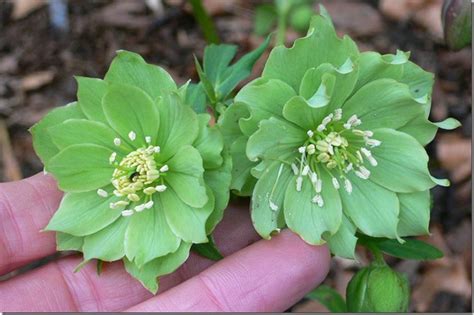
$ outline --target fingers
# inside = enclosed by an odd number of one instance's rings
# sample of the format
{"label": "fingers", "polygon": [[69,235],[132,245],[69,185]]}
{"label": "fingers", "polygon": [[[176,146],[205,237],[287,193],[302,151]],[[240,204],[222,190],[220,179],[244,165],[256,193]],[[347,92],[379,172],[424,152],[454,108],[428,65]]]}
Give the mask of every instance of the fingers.
{"label": "fingers", "polygon": [[[77,273],[71,272],[80,261],[77,257],[69,257],[47,265],[43,267],[0,284],[0,309],[6,311],[10,310],[19,311],[116,311],[125,309],[152,297],[138,281],[130,277],[125,271],[121,263],[105,264],[102,275],[97,277],[94,263],[89,264]],[[248,209],[238,208],[229,208],[224,219],[218,226],[215,235],[217,245],[225,255],[232,253],[258,239],[249,219]],[[159,293],[160,293],[195,275],[213,263],[194,254],[177,272],[161,279]]]}
{"label": "fingers", "polygon": [[279,312],[283,311],[295,303],[317,284],[321,283],[328,273],[330,256],[326,246],[317,247],[308,245],[292,232],[286,230],[270,241],[260,241],[223,260],[195,277],[177,286],[128,310],[139,312],[152,311],[175,311],[179,312],[200,311],[232,311],[236,312],[247,311]]}
{"label": "fingers", "polygon": [[54,233],[43,233],[39,231],[45,227],[54,212],[58,207],[62,194],[57,190],[55,181],[51,177],[39,174],[21,181],[0,184],[0,275],[4,274],[24,264],[36,259],[46,256],[55,252],[55,246]]}

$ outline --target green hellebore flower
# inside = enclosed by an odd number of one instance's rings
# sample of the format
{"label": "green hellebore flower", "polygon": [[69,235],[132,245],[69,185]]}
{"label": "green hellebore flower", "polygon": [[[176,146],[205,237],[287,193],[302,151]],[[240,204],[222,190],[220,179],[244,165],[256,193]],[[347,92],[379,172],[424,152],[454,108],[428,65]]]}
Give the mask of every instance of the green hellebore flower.
{"label": "green hellebore flower", "polygon": [[187,84],[178,88],[168,73],[161,68],[146,63],[139,55],[120,50],[103,80],[78,77],[78,102],[55,109],[32,128],[35,149],[45,165],[45,170],[56,178],[59,188],[65,192],[59,208],[45,229],[57,232],[58,249],[83,251],[85,262],[95,259],[106,261],[124,260],[126,270],[154,294],[158,288],[157,277],[172,272],[187,259],[192,244],[208,242],[208,236],[221,219],[229,198],[231,160],[223,150],[224,144],[220,130],[209,125],[210,115],[196,114],[183,97],[186,93]]}
{"label": "green hellebore flower", "polygon": [[427,167],[428,157],[423,147],[433,139],[438,127],[449,129],[457,127],[459,123],[451,118],[438,124],[428,121],[433,76],[408,60],[409,54],[398,51],[396,55],[383,55],[373,52],[360,53],[355,43],[348,37],[339,38],[327,13],[322,8],[322,14],[313,17],[307,36],[296,40],[292,48],[278,46],[272,50],[261,77],[251,82],[240,91],[220,121],[226,143],[230,148],[234,164],[231,188],[240,192],[252,192],[252,220],[257,231],[266,240],[286,226],[311,244],[328,243],[331,250],[336,255],[353,258],[356,242],[356,231],[372,236],[403,240],[399,237],[428,233],[429,211],[429,189],[436,184],[447,185],[447,181],[436,180],[430,175]]}

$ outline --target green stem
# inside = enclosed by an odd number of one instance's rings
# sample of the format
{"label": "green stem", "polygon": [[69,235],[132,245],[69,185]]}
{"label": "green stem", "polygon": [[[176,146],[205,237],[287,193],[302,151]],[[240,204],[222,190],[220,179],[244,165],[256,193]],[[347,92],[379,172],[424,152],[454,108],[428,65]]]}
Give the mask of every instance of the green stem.
{"label": "green stem", "polygon": [[285,44],[286,36],[286,23],[287,15],[280,12],[278,15],[277,33],[276,40],[276,45],[283,45]]}
{"label": "green stem", "polygon": [[211,18],[204,7],[201,0],[189,0],[190,4],[191,4],[194,15],[200,27],[204,34],[204,36],[207,42],[216,44],[220,41],[214,24]]}

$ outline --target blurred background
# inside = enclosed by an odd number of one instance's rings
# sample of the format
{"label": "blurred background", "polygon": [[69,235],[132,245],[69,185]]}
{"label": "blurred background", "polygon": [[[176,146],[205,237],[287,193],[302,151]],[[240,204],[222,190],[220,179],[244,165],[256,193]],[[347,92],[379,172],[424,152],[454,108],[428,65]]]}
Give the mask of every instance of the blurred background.
{"label": "blurred background", "polygon": [[[177,83],[184,83],[188,78],[197,79],[193,58],[193,53],[200,59],[208,37],[202,32],[190,3],[183,0],[90,0],[86,1],[0,0],[0,178],[2,182],[18,180],[32,175],[42,170],[42,165],[34,153],[28,129],[52,108],[75,100],[76,85],[73,75],[102,77],[117,49],[125,49],[139,53],[149,62],[159,64],[172,74]],[[436,74],[431,119],[438,122],[449,116],[458,119],[464,125],[454,131],[441,131],[427,149],[431,159],[430,167],[434,175],[451,179],[452,185],[448,188],[436,187],[433,191],[431,237],[425,239],[444,251],[445,258],[430,262],[389,259],[390,266],[408,275],[412,288],[411,311],[459,312],[471,310],[471,266],[472,262],[471,221],[471,47],[455,50],[446,45],[441,17],[443,0],[345,0],[307,1],[293,0],[295,6],[287,17],[286,43],[290,44],[304,33],[309,15],[317,11],[318,3],[323,3],[333,18],[337,31],[341,34],[349,34],[359,45],[361,51],[374,50],[383,53],[395,53],[396,49],[411,51],[411,59],[425,69]],[[263,36],[276,29],[274,1],[252,0],[202,0],[203,5],[215,25],[220,42],[236,44],[239,48],[239,56],[257,47],[263,40]],[[331,271],[325,283],[344,293],[348,282],[359,266],[356,262],[334,258]],[[326,311],[325,307],[314,301],[303,299],[288,311]],[[261,73],[268,51],[256,64],[251,79]]]}

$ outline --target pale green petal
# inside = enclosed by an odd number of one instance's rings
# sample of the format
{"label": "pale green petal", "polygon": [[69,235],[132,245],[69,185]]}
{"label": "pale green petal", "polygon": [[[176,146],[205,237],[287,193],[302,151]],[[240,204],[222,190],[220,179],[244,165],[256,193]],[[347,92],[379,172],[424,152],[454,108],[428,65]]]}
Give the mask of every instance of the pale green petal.
{"label": "pale green petal", "polygon": [[[148,136],[152,138],[152,143],[156,143],[156,139],[159,126],[159,115],[158,110],[152,99],[145,93],[141,90],[133,86],[116,84],[110,84],[103,99],[103,108],[107,119],[109,123],[117,132],[121,137],[123,142],[127,143],[136,148],[147,145],[145,138]],[[135,133],[136,139],[132,140],[129,136],[130,132]]]}
{"label": "pale green petal", "polygon": [[263,158],[278,159],[282,160],[286,159],[291,155],[298,153],[298,147],[303,144],[307,137],[306,131],[287,121],[285,121],[272,117],[272,118],[261,121],[259,129],[249,138],[246,151],[248,157],[251,161],[255,161],[259,158]]}
{"label": "pale green petal", "polygon": [[76,251],[82,251],[83,241],[83,237],[79,237],[75,236],[65,233],[60,232],[56,232],[56,245],[57,243],[56,249],[59,251],[73,250]]}
{"label": "pale green petal", "polygon": [[81,111],[76,102],[56,108],[51,111],[30,129],[33,140],[33,146],[35,151],[47,169],[50,159],[60,151],[52,141],[48,129],[68,119],[77,118],[85,118],[84,114]]}
{"label": "pale green petal", "polygon": [[77,96],[78,100],[78,105],[87,118],[91,120],[107,123],[107,120],[104,113],[102,106],[102,100],[107,90],[107,82],[100,79],[76,76],[75,78],[77,82],[78,86]]}
{"label": "pale green petal", "polygon": [[431,178],[428,168],[428,162],[429,158],[425,150],[418,141],[405,133],[386,128],[375,129],[373,138],[383,142],[380,146],[376,147],[371,150],[373,155],[379,164],[375,167],[368,164],[366,167],[371,171],[370,180],[392,191],[408,193],[418,191],[424,191],[436,185]]}
{"label": "pale green petal", "polygon": [[173,94],[169,96],[159,99],[156,104],[158,108],[160,116],[158,135],[157,142],[161,148],[161,152],[159,158],[161,161],[165,161],[175,154],[180,147],[194,142],[198,134],[198,120],[197,116],[191,108],[181,103],[178,95]]}
{"label": "pale green petal", "polygon": [[246,149],[248,138],[245,136],[240,136],[232,145],[230,151],[232,158],[232,180],[230,188],[240,196],[250,196],[254,187],[256,180],[251,174],[251,169],[258,164],[249,160],[246,154]]}
{"label": "pale green petal", "polygon": [[317,14],[313,19],[307,36],[296,40],[292,48],[288,48],[281,46],[275,47],[271,52],[263,71],[263,77],[271,79],[278,79],[285,82],[292,87],[295,91],[299,90],[300,84],[303,77],[307,70],[313,67],[317,67],[324,63],[330,63],[337,67],[342,66],[349,57],[357,57],[359,53],[356,45],[350,38],[346,36],[342,39],[338,38],[331,21],[326,17]]}
{"label": "pale green petal", "polygon": [[204,173],[204,181],[212,191],[215,198],[215,205],[214,210],[211,214],[206,223],[206,229],[208,234],[213,231],[216,225],[223,219],[224,211],[228,204],[230,196],[231,171],[232,167],[232,162],[231,158],[229,154],[225,153],[224,156],[224,161],[221,167],[211,170],[206,170]]}
{"label": "pale green petal", "polygon": [[424,146],[432,141],[434,138],[438,129],[436,125],[423,116],[420,115],[409,121],[406,125],[405,125],[397,129],[397,130],[408,134],[417,140],[420,144]]}
{"label": "pale green petal", "polygon": [[121,217],[110,225],[96,233],[85,237],[83,246],[84,260],[87,261],[91,259],[99,259],[105,261],[115,261],[121,259],[125,254],[124,245],[125,233],[131,217]]}
{"label": "pale green petal", "polygon": [[250,113],[246,104],[240,103],[234,103],[229,106],[219,118],[218,125],[220,129],[227,147],[230,147],[235,140],[243,135],[241,128],[240,130],[239,122],[241,118],[249,118]]}
{"label": "pale green petal", "polygon": [[352,222],[366,235],[377,237],[399,238],[397,231],[398,219],[400,208],[397,194],[368,180],[363,180],[350,173],[346,175],[351,182],[353,189],[352,193],[348,194],[344,189],[340,189],[340,194],[345,215],[349,216]]}
{"label": "pale green petal", "polygon": [[105,81],[113,83],[125,84],[134,86],[146,92],[153,100],[160,96],[166,95],[173,91],[177,91],[177,87],[172,78],[165,70],[160,67],[151,64],[147,64],[140,55],[132,52],[122,50],[117,52],[117,55],[112,62],[108,71],[105,77]]}
{"label": "pale green petal", "polygon": [[283,114],[286,119],[294,123],[305,130],[315,130],[325,117],[325,110],[322,108],[316,108],[310,107],[304,98],[300,96],[294,97],[286,103],[283,110]]}
{"label": "pale green petal", "polygon": [[333,235],[325,238],[329,246],[330,250],[334,255],[350,259],[355,259],[355,252],[357,241],[357,236],[355,238],[356,228],[352,222],[344,215],[343,215],[341,224],[337,232]]}
{"label": "pale green petal", "polygon": [[113,151],[107,148],[93,144],[81,144],[69,146],[50,159],[48,170],[53,174],[57,181],[60,189],[67,192],[81,192],[93,190],[104,186],[110,183],[114,169],[109,162],[109,158]]}
{"label": "pale green petal", "polygon": [[174,252],[162,257],[157,258],[146,264],[142,268],[138,268],[137,265],[125,258],[124,261],[125,268],[127,272],[142,283],[148,290],[154,294],[156,294],[158,290],[158,284],[157,277],[168,274],[173,272],[186,261],[189,256],[191,245],[190,243],[181,242],[179,248]]}
{"label": "pale green petal", "polygon": [[146,209],[140,212],[137,212],[132,215],[125,236],[125,252],[128,259],[133,260],[137,266],[141,266],[155,258],[166,255],[177,250],[181,240],[173,233],[166,220],[163,208],[160,208],[157,193],[153,195],[154,205],[151,209]]}
{"label": "pale green petal", "polygon": [[362,122],[360,129],[369,130],[380,128],[391,128],[396,129],[403,126],[415,117],[423,115],[423,106],[412,97],[407,85],[399,83],[391,79],[380,79],[365,85],[349,98],[343,106],[343,118],[347,119],[354,114],[358,116]]}
{"label": "pale green petal", "polygon": [[426,234],[429,234],[430,206],[430,194],[429,190],[406,194],[402,193],[398,194],[400,202],[400,213],[399,217],[400,219],[398,227],[398,232],[400,236],[414,236]]}
{"label": "pale green petal", "polygon": [[104,198],[99,196],[96,191],[92,191],[83,193],[67,193],[63,198],[58,209],[50,221],[45,230],[64,232],[76,236],[80,236],[89,235],[95,233],[109,225],[117,219],[121,214],[123,207],[119,207],[116,209],[110,209],[110,203],[118,201],[120,199],[112,194],[112,185],[104,188],[110,194],[108,198]]}
{"label": "pale green petal", "polygon": [[288,186],[286,191],[284,203],[284,214],[287,226],[309,244],[318,245],[324,243],[323,235],[332,235],[336,233],[340,226],[342,221],[342,206],[338,191],[331,185],[331,177],[324,169],[319,172],[323,181],[323,185],[321,194],[324,202],[322,207],[311,201],[316,194],[313,185],[307,176],[303,177],[303,182],[301,191],[296,191],[296,176],[293,176],[292,180]]}
{"label": "pale green petal", "polygon": [[158,207],[164,210],[167,221],[169,225],[175,234],[186,242],[199,243],[203,243],[207,242],[207,236],[205,226],[207,220],[214,208],[213,200],[210,197],[207,204],[201,208],[195,208],[188,205],[181,200],[172,188],[168,188],[165,192],[160,193],[160,203]]}
{"label": "pale green petal", "polygon": [[418,99],[422,98],[426,98],[427,101],[423,104],[425,111],[425,117],[428,118],[429,116],[431,104],[431,97],[434,81],[434,74],[426,71],[414,63],[410,61],[403,65],[403,75],[399,81],[408,85],[413,97]]}
{"label": "pale green petal", "polygon": [[218,129],[214,126],[209,126],[209,121],[211,117],[209,114],[199,114],[198,117],[200,128],[199,126],[199,131],[198,136],[194,142],[193,145],[199,152],[202,158],[204,168],[207,169],[216,168],[222,165],[223,159],[221,154],[224,147],[224,143],[222,135]]}
{"label": "pale green petal", "polygon": [[191,146],[185,145],[166,163],[169,167],[169,171],[166,175],[165,181],[176,193],[181,200],[192,207],[203,207],[208,201],[205,187],[203,183],[203,169],[201,156],[197,150]]}
{"label": "pale green petal", "polygon": [[446,130],[453,130],[461,126],[461,123],[457,120],[453,118],[448,118],[440,122],[436,122],[432,124],[436,125],[439,128]]}
{"label": "pale green petal", "polygon": [[249,135],[256,131],[261,120],[270,118],[271,117],[281,117],[284,104],[291,98],[296,95],[295,89],[293,89],[284,82],[279,80],[270,80],[260,78],[245,86],[236,96],[234,100],[235,103],[242,103],[246,104],[251,114],[249,118],[240,120],[240,125],[245,134]]}
{"label": "pale green petal", "polygon": [[256,230],[263,239],[270,239],[273,232],[283,228],[285,225],[285,221],[283,211],[283,205],[285,193],[288,186],[293,178],[293,173],[288,165],[275,161],[267,168],[266,168],[259,180],[256,183],[251,202],[251,214],[252,222]]}
{"label": "pale green petal", "polygon": [[76,144],[94,144],[102,146],[118,152],[124,155],[132,151],[132,148],[125,143],[118,147],[114,144],[114,140],[117,136],[117,133],[113,131],[110,127],[102,123],[84,119],[69,119],[48,129],[51,139],[56,145],[61,150],[69,146]]}

